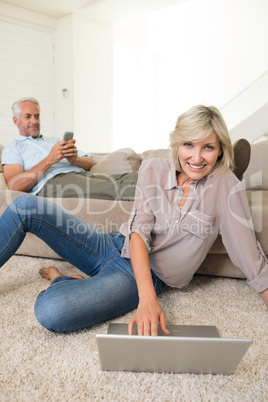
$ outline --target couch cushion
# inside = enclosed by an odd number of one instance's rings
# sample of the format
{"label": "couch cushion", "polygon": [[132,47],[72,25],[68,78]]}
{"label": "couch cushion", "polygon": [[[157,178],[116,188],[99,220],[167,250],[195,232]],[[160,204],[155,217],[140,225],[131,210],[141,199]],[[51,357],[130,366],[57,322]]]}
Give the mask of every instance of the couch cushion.
{"label": "couch cushion", "polygon": [[89,170],[94,174],[105,174],[109,175],[125,173],[129,173],[138,170],[143,159],[130,148],[123,148],[108,154],[104,155],[93,154],[93,160],[97,163]]}
{"label": "couch cushion", "polygon": [[1,157],[2,150],[4,147],[4,146],[0,144],[0,172],[4,171],[2,170]]}
{"label": "couch cushion", "polygon": [[263,141],[255,144],[251,144],[251,158],[249,166],[244,174],[244,178],[246,185],[246,189],[268,190],[268,172],[267,165],[268,145],[268,141]]}
{"label": "couch cushion", "polygon": [[201,265],[197,272],[197,274],[211,275],[216,276],[230,277],[243,279],[246,278],[240,269],[233,264],[227,254],[215,254],[209,253]]}
{"label": "couch cushion", "polygon": [[170,150],[168,149],[159,149],[155,150],[148,150],[142,153],[141,155],[143,159],[144,160],[154,158],[170,158]]}
{"label": "couch cushion", "polygon": [[7,184],[5,179],[4,174],[1,170],[0,173],[0,189],[5,189],[3,190],[7,189]]}

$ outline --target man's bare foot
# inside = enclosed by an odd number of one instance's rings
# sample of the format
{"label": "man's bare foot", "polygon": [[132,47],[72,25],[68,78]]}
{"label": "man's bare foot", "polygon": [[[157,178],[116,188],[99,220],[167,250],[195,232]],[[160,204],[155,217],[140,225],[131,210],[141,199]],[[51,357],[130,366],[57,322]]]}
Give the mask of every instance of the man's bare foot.
{"label": "man's bare foot", "polygon": [[[39,274],[40,274],[42,278],[47,279],[50,281],[52,281],[58,277],[63,276],[67,276],[61,274],[56,267],[45,267],[47,268],[42,268],[39,270]],[[70,275],[68,276],[74,278],[79,279],[84,279],[84,277],[80,275]]]}

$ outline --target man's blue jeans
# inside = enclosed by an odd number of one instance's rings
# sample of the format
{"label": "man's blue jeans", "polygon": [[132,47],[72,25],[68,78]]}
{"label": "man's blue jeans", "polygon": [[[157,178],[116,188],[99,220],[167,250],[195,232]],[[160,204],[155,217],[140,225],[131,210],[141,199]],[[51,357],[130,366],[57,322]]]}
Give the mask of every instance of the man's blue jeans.
{"label": "man's blue jeans", "polygon": [[[55,279],[46,291],[40,292],[35,305],[35,314],[41,325],[53,332],[66,332],[79,330],[116,317],[126,313],[136,308],[138,304],[138,293],[135,279],[130,260],[120,256],[125,237],[119,231],[105,234],[55,204],[40,197],[29,195],[22,195],[17,198],[6,210],[0,219],[0,267],[16,252],[28,232],[35,234],[51,247],[56,253],[90,277],[82,280],[66,277],[60,277]],[[158,295],[165,285],[152,271],[153,282]]]}

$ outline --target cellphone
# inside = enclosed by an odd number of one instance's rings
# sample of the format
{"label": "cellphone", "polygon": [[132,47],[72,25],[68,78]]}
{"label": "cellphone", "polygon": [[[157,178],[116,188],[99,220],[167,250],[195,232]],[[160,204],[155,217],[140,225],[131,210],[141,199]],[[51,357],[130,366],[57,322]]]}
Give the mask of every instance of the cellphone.
{"label": "cellphone", "polygon": [[63,140],[67,141],[73,138],[73,132],[68,132],[70,131],[66,132],[65,132],[63,136]]}

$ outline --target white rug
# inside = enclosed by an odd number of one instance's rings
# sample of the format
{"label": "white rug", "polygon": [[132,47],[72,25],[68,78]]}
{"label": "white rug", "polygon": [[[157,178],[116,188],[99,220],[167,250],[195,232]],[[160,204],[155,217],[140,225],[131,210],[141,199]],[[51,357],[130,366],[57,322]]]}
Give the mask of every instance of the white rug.
{"label": "white rug", "polygon": [[[175,324],[216,325],[221,335],[225,337],[253,338],[253,343],[233,376],[207,375],[112,372],[101,372],[95,338],[95,333],[106,333],[107,323],[80,332],[67,335],[56,335],[42,328],[35,319],[33,308],[35,300],[39,292],[48,286],[48,282],[39,276],[38,271],[41,267],[53,265],[58,267],[63,273],[70,274],[78,271],[65,262],[52,260],[14,256],[0,271],[0,401],[10,402],[21,401],[149,401],[268,401],[268,357],[267,348],[268,342],[267,310],[260,296],[251,290],[244,280],[197,276],[185,291],[171,290],[160,296],[160,301],[165,311],[168,323]],[[128,322],[132,315],[131,312],[113,322]]]}

